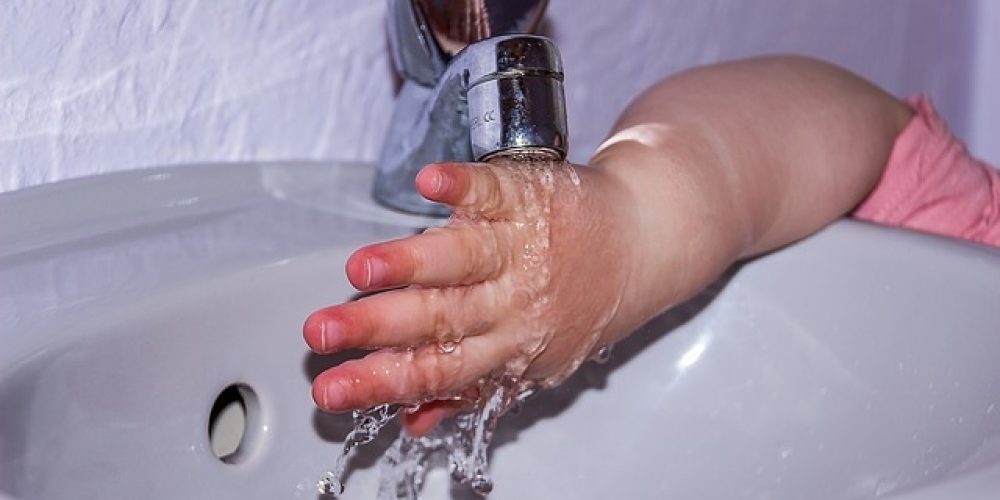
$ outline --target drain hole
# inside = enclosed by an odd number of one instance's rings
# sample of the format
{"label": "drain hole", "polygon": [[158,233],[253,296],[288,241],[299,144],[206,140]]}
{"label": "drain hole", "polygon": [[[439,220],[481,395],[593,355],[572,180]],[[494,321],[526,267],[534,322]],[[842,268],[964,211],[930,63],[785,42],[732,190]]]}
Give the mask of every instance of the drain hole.
{"label": "drain hole", "polygon": [[233,384],[224,389],[215,400],[210,413],[208,425],[208,436],[213,454],[224,463],[231,464],[240,463],[248,457],[259,432],[259,407],[256,395],[252,388],[244,384]]}

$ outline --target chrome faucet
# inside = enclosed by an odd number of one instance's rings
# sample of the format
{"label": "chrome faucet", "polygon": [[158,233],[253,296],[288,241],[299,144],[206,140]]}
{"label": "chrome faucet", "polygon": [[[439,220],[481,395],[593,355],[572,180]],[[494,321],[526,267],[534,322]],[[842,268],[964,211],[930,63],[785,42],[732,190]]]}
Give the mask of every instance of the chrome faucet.
{"label": "chrome faucet", "polygon": [[567,151],[567,131],[561,59],[554,43],[545,37],[517,34],[534,28],[545,9],[546,0],[389,0],[389,25],[390,45],[395,65],[404,79],[382,151],[373,189],[374,198],[384,205],[409,212],[432,215],[448,215],[447,207],[424,199],[415,191],[415,175],[427,164],[444,161],[484,161],[496,155],[519,153],[541,154],[554,159],[564,159]]}

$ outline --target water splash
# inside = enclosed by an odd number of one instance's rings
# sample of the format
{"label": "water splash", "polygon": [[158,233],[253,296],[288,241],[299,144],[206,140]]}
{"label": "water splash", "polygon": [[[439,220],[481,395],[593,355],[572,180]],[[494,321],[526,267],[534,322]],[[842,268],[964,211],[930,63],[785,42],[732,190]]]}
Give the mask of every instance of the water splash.
{"label": "water splash", "polygon": [[447,453],[450,474],[453,481],[470,486],[474,492],[484,496],[492,491],[493,485],[488,473],[488,449],[501,416],[533,393],[531,389],[525,390],[517,378],[507,375],[488,379],[480,387],[480,400],[474,410],[460,414],[439,426],[426,436],[414,438],[403,432],[386,453],[380,463],[381,474],[378,499],[417,499],[420,491],[430,458],[437,453]]}
{"label": "water splash", "polygon": [[[488,451],[501,416],[510,411],[516,411],[524,401],[536,393],[534,386],[509,375],[491,377],[481,382],[479,389],[480,397],[473,410],[459,414],[438,426],[426,436],[414,437],[402,432],[380,460],[380,479],[378,498],[382,500],[417,499],[421,490],[429,461],[436,454],[446,454],[452,481],[468,486],[479,495],[485,496],[492,491],[493,485],[488,473]],[[345,439],[344,448],[335,467],[317,484],[321,494],[340,496],[344,491],[343,475],[352,450],[375,439],[382,428],[401,411],[413,411],[418,406],[380,405],[367,411],[354,411],[354,428]]]}
{"label": "water splash", "polygon": [[381,430],[395,417],[404,406],[393,404],[382,404],[365,411],[353,411],[354,427],[345,439],[343,450],[333,470],[329,471],[318,483],[317,487],[320,493],[334,496],[342,494],[344,490],[343,477],[349,457],[352,451],[359,446],[373,441]]}

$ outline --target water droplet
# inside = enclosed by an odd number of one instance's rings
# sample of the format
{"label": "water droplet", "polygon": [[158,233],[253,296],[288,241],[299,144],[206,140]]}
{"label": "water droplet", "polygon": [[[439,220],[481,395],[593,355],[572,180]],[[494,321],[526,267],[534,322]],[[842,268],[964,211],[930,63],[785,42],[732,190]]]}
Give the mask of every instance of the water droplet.
{"label": "water droplet", "polygon": [[[343,494],[344,490],[343,484],[337,479],[332,477],[326,477],[319,481],[317,487],[320,494],[337,496]],[[328,473],[330,476],[332,473]]]}
{"label": "water droplet", "polygon": [[492,481],[488,477],[484,475],[478,475],[472,480],[471,485],[474,491],[478,494],[484,496],[488,495],[492,491],[493,487]]}
{"label": "water droplet", "polygon": [[611,346],[606,345],[599,348],[596,352],[591,359],[595,362],[601,364],[607,363],[611,359],[612,350]]}
{"label": "water droplet", "polygon": [[993,403],[992,403],[987,407],[986,412],[988,414],[992,414],[994,411],[996,407],[997,403],[995,402]]}
{"label": "water droplet", "polygon": [[453,352],[456,350],[458,343],[450,340],[446,340],[438,343],[437,346],[438,351],[443,354],[448,354]]}
{"label": "water droplet", "polygon": [[779,456],[781,460],[785,460],[791,456],[793,451],[794,450],[790,447],[784,447],[786,448],[782,448],[779,452]]}

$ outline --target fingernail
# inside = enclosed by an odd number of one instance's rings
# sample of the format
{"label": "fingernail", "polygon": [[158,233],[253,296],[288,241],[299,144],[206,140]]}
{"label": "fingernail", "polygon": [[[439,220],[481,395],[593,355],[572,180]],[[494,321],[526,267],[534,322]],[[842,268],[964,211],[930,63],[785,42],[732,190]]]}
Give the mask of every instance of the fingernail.
{"label": "fingernail", "polygon": [[451,178],[442,171],[436,171],[435,175],[433,187],[433,191],[435,195],[439,195],[443,194],[449,190],[451,186],[452,182]]}
{"label": "fingernail", "polygon": [[340,322],[333,320],[325,320],[320,325],[320,347],[323,352],[329,352],[333,349],[335,349],[343,342],[343,327]]}
{"label": "fingernail", "polygon": [[365,260],[366,282],[366,288],[382,284],[386,277],[387,273],[387,266],[385,262],[380,259],[374,257],[370,257]]}
{"label": "fingernail", "polygon": [[336,380],[333,380],[328,384],[323,393],[323,408],[331,410],[341,410],[347,399],[347,393],[342,383]]}

